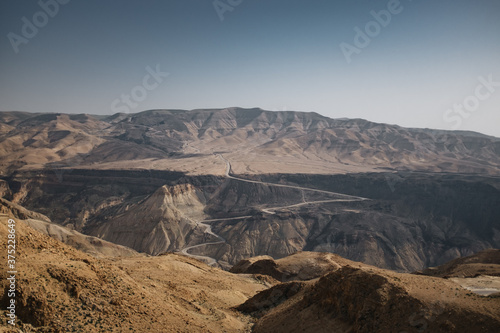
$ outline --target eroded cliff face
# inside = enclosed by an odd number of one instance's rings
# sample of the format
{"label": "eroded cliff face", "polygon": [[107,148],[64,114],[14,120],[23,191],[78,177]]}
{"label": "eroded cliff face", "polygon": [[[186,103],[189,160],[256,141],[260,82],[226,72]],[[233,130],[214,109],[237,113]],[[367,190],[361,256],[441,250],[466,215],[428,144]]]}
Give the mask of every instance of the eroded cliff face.
{"label": "eroded cliff face", "polygon": [[[405,219],[379,213],[366,206],[364,212],[352,212],[350,207],[343,205],[344,211],[332,212],[325,212],[323,207],[323,212],[316,212],[311,209],[304,209],[299,212],[279,212],[272,216],[253,217],[237,222],[217,222],[213,223],[212,229],[227,240],[226,244],[209,246],[192,252],[199,254],[205,253],[229,264],[233,264],[247,257],[267,254],[275,258],[281,258],[302,250],[336,253],[356,261],[361,261],[372,265],[404,271],[410,271],[424,266],[427,259],[424,252],[425,247],[419,234],[412,235],[411,230],[414,226],[403,224],[408,223]],[[341,208],[329,206],[332,210]]]}
{"label": "eroded cliff face", "polygon": [[[455,258],[468,255],[489,248],[500,247],[500,189],[498,179],[447,175],[406,174],[393,183],[388,182],[394,175],[366,174],[365,175],[323,176],[265,177],[268,181],[295,184],[367,197],[368,201],[321,203],[278,209],[272,214],[261,211],[239,212],[249,216],[244,219],[212,222],[212,230],[226,239],[226,243],[207,246],[193,249],[192,253],[211,256],[230,266],[247,257],[267,255],[278,259],[300,250],[331,252],[350,259],[381,267],[402,271],[414,271],[426,267],[438,265]],[[241,194],[248,201],[253,200],[251,190]],[[229,209],[224,199],[220,206]],[[232,198],[233,202],[238,202],[239,198]],[[210,203],[215,207],[215,200]]]}
{"label": "eroded cliff face", "polygon": [[196,224],[206,219],[239,218],[231,220],[217,220],[209,222],[212,231],[224,238],[225,242],[191,249],[188,253],[216,258],[222,267],[229,268],[241,259],[261,255],[269,255],[278,259],[302,250],[332,252],[352,260],[401,271],[414,271],[486,249],[500,247],[500,183],[497,178],[447,174],[441,175],[418,173],[396,174],[320,175],[271,175],[258,177],[265,181],[343,193],[368,198],[364,201],[341,202],[323,202],[339,196],[326,196],[319,192],[303,191],[297,188],[275,187],[268,184],[248,183],[222,177],[191,177],[169,173],[75,170],[64,174],[62,181],[58,181],[54,173],[42,175],[25,174],[9,180],[10,187],[3,188],[12,197],[19,198],[18,203],[30,209],[47,215],[53,222],[150,254],[181,250],[186,247],[218,240],[205,232],[205,226]]}
{"label": "eroded cliff face", "polygon": [[104,221],[128,205],[139,203],[163,185],[174,185],[183,175],[182,173],[165,171],[158,172],[147,170],[136,171],[120,170],[111,170],[101,171],[97,170],[51,169],[38,171],[18,172],[6,179],[3,198],[32,210],[46,215],[54,222],[78,231],[83,232],[89,221],[97,219]]}
{"label": "eroded cliff face", "polygon": [[88,225],[86,231],[90,234],[118,244],[124,245],[139,251],[155,255],[169,251],[175,251],[184,247],[192,237],[197,225],[197,221],[203,220],[205,215],[203,211],[205,206],[203,194],[190,184],[181,184],[172,186],[164,185],[143,201],[135,204],[125,206],[103,223],[97,221]]}
{"label": "eroded cliff face", "polygon": [[259,255],[269,255],[275,258],[281,258],[301,250],[307,245],[307,237],[310,229],[306,222],[296,216],[289,214],[273,214],[273,215],[258,213],[257,215],[243,220],[235,221],[222,221],[212,223],[212,230],[226,239],[226,243],[206,246],[191,250],[192,254],[201,254],[216,258],[222,266],[229,268],[242,259]]}

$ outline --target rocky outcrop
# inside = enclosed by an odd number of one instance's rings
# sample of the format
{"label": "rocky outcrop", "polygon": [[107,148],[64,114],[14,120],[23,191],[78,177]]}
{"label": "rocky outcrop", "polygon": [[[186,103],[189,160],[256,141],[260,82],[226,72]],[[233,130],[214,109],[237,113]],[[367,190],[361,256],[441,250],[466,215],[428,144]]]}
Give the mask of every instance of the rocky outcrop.
{"label": "rocky outcrop", "polygon": [[260,256],[246,259],[240,261],[230,269],[230,273],[243,274],[257,274],[266,275],[283,282],[283,272],[279,269],[277,264],[273,258],[269,256]]}
{"label": "rocky outcrop", "polygon": [[[154,255],[169,251],[175,251],[184,247],[194,236],[193,234],[197,228],[197,221],[203,220],[204,198],[202,193],[189,184],[182,184],[173,186],[163,186],[141,202],[123,207],[107,220],[91,222],[86,229],[87,233],[115,243],[129,247],[141,252],[145,252]],[[199,229],[197,235],[202,235]]]}
{"label": "rocky outcrop", "polygon": [[351,261],[331,253],[309,252],[298,252],[289,256],[276,260],[268,256],[260,256],[241,260],[229,270],[230,272],[240,274],[257,274],[268,275],[281,282],[296,281],[308,281],[320,277],[329,272],[333,272],[347,265],[354,265],[358,267],[368,267],[368,265]]}
{"label": "rocky outcrop", "polygon": [[258,319],[253,332],[414,332],[453,332],[457,331],[478,332],[495,332],[500,326],[500,303],[497,298],[487,299],[473,295],[453,282],[445,280],[368,268],[357,268],[347,266],[326,274],[318,280],[300,283],[294,282],[283,283],[258,294],[237,308],[241,311],[251,314]]}
{"label": "rocky outcrop", "polygon": [[473,278],[481,275],[496,276],[500,276],[500,249],[488,249],[467,257],[458,258],[437,267],[431,267],[414,273],[417,274],[447,278],[453,277],[468,278]]}

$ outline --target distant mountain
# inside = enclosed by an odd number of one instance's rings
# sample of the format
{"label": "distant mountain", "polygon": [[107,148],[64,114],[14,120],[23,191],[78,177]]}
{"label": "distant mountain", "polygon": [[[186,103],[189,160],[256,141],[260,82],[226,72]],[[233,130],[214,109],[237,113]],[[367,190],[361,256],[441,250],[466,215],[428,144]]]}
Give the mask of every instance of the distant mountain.
{"label": "distant mountain", "polygon": [[313,113],[286,111],[275,112],[258,109],[227,108],[206,110],[152,110],[134,114],[117,114],[110,116],[97,116],[82,114],[33,114],[17,112],[0,112],[0,171],[5,175],[20,169],[58,168],[127,169],[149,169],[174,170],[195,174],[223,174],[225,165],[212,154],[222,151],[231,162],[234,174],[250,174],[269,173],[278,170],[282,173],[315,173],[328,174],[392,170],[500,174],[500,139],[473,132],[402,128],[398,126],[374,123],[360,119],[332,119]]}

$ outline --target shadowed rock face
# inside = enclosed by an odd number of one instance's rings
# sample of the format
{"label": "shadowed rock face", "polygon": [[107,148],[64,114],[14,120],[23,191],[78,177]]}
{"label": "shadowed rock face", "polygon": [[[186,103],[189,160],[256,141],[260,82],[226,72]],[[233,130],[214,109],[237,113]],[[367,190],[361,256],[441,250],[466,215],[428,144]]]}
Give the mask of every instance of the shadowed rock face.
{"label": "shadowed rock face", "polygon": [[[469,255],[483,249],[499,247],[500,195],[498,179],[447,175],[406,174],[391,187],[385,177],[396,175],[370,174],[340,176],[323,176],[289,175],[261,177],[268,181],[294,184],[366,197],[372,199],[367,201],[316,204],[289,209],[276,210],[274,215],[249,211],[240,214],[252,216],[242,220],[212,222],[212,229],[227,240],[227,244],[205,247],[199,251],[226,262],[235,263],[245,258],[262,255],[270,255],[277,259],[301,250],[331,252],[353,260],[377,266],[403,271],[413,271],[425,267],[438,265],[457,257]],[[244,198],[251,198],[251,192],[247,191]]]}
{"label": "shadowed rock face", "polygon": [[488,249],[472,255],[470,256],[458,258],[439,266],[429,268],[416,272],[416,274],[448,278],[450,277],[471,278],[483,275],[492,276],[500,276],[500,249]]}
{"label": "shadowed rock face", "polygon": [[[244,216],[248,217],[237,220],[223,220],[210,222],[213,231],[224,238],[227,242],[193,249],[189,253],[216,258],[224,267],[229,268],[243,259],[265,254],[278,259],[300,251],[332,252],[352,260],[401,271],[415,271],[426,267],[439,265],[449,260],[485,249],[500,247],[500,198],[499,183],[496,178],[459,175],[437,175],[417,173],[401,174],[368,174],[325,176],[297,175],[280,175],[261,177],[271,181],[339,192],[371,198],[367,201],[322,203],[275,210],[273,215],[262,211],[266,207],[286,206],[304,200],[299,190],[266,186],[215,177],[195,177],[175,176],[169,173],[86,171],[73,170],[64,176],[60,184],[53,173],[25,176],[21,174],[9,180],[11,196],[24,206],[47,215],[52,221],[150,254],[179,250],[184,247],[217,240],[195,224],[203,219]],[[318,194],[304,194],[305,200],[319,200],[324,199]],[[398,180],[391,184],[386,181],[390,176]]]}

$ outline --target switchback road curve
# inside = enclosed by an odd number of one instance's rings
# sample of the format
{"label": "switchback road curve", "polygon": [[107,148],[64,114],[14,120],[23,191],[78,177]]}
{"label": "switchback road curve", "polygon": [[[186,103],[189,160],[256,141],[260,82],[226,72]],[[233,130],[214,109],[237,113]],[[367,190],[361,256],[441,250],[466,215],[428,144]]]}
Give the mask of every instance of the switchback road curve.
{"label": "switchback road curve", "polygon": [[[231,179],[238,181],[263,185],[268,186],[283,187],[301,190],[302,191],[310,191],[325,194],[338,196],[343,199],[320,200],[316,201],[306,201],[299,203],[290,205],[268,208],[261,208],[261,211],[268,214],[274,214],[276,210],[284,209],[314,204],[321,204],[335,202],[350,202],[370,200],[370,199],[362,197],[349,195],[341,193],[302,187],[298,186],[272,183],[250,180],[232,176],[231,173],[231,163],[220,154],[215,155],[222,160],[226,164],[225,177]],[[238,217],[217,219],[212,219],[196,222],[197,225],[205,228],[204,233],[211,235],[219,240],[216,241],[206,242],[191,246],[186,247],[180,250],[182,254],[196,259],[205,261],[212,266],[216,264],[217,260],[211,257],[191,254],[188,252],[192,249],[208,245],[212,245],[226,243],[226,240],[212,231],[211,225],[206,223],[227,220],[235,220],[248,218],[252,216],[242,216]]]}

